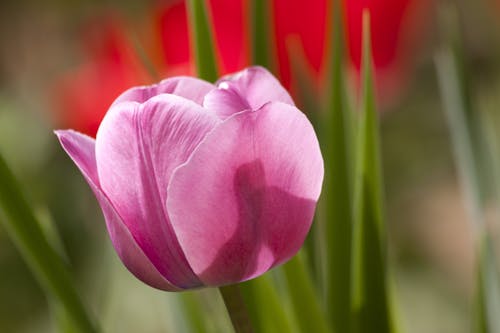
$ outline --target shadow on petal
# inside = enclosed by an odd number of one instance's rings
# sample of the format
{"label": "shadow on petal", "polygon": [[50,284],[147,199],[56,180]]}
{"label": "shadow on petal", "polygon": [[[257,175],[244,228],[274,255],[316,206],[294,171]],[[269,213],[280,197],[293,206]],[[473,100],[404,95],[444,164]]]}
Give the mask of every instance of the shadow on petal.
{"label": "shadow on petal", "polygon": [[258,159],[249,163],[243,164],[236,170],[233,181],[234,194],[238,205],[238,219],[236,229],[229,241],[222,246],[210,266],[200,274],[201,279],[218,285],[234,283],[250,279],[264,273],[271,268],[289,259],[300,249],[311,224],[316,205],[315,201],[294,196],[274,186],[268,186],[263,163]]}

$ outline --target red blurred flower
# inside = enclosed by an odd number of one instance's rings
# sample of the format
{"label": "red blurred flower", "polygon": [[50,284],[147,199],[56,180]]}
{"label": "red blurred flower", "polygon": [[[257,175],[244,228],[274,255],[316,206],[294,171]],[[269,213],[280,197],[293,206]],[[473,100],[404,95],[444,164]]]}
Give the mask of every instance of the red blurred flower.
{"label": "red blurred flower", "polygon": [[[288,89],[291,85],[291,63],[289,55],[291,40],[299,40],[307,61],[313,71],[315,77],[319,77],[324,59],[324,53],[326,42],[327,0],[316,0],[305,6],[303,0],[273,0],[272,5],[272,26],[271,30],[276,47],[272,52],[277,56],[278,73],[281,81]],[[220,71],[224,74],[236,71],[250,64],[250,1],[246,0],[209,0],[209,8],[213,24]],[[161,34],[160,38],[166,66],[173,65],[181,65],[192,70],[192,57],[189,46],[186,8],[184,0],[162,6],[158,12],[158,30]]]}
{"label": "red blurred flower", "polygon": [[419,46],[427,28],[429,19],[431,0],[345,0],[344,4],[345,8],[349,56],[352,64],[358,74],[360,70],[362,47],[362,17],[364,8],[369,10],[370,15],[373,61],[375,70],[377,91],[379,100],[382,104],[389,102],[401,93],[408,81],[408,77],[411,73]]}
{"label": "red blurred flower", "polygon": [[[122,91],[131,86],[152,83],[152,79],[138,55],[136,47],[128,37],[126,26],[116,15],[104,15],[84,26],[82,39],[84,62],[58,79],[53,88],[58,126],[69,127],[95,137],[98,125],[112,102]],[[141,44],[159,77],[194,74],[194,63],[189,44],[186,6],[184,1],[169,1],[154,8],[147,22],[152,22],[141,37]],[[249,65],[249,46],[246,17],[246,0],[210,0],[210,11],[214,24],[219,66],[222,74],[236,71]]]}
{"label": "red blurred flower", "polygon": [[[93,136],[96,132],[97,127],[112,101],[122,91],[128,87],[153,82],[139,58],[136,48],[129,38],[124,24],[116,16],[102,18],[85,26],[83,39],[85,60],[82,65],[63,76],[56,84],[56,106],[59,111],[60,126],[70,127]],[[363,8],[369,8],[372,18],[373,54],[377,77],[378,92],[383,102],[398,94],[402,88],[411,69],[418,38],[422,34],[426,11],[431,0],[345,0],[348,50],[354,67],[359,73],[361,50],[361,19]],[[285,88],[297,91],[303,78],[293,78],[294,70],[292,63],[306,69],[311,82],[320,85],[322,81],[328,35],[331,6],[327,0],[310,1],[306,4],[300,0],[273,0],[271,10],[273,39],[278,75]],[[139,39],[159,78],[175,75],[194,75],[194,63],[189,41],[186,6],[184,1],[171,0],[160,4],[153,8],[143,35]],[[213,23],[217,57],[221,74],[237,71],[250,64],[250,0],[209,0],[209,11]]]}
{"label": "red blurred flower", "polygon": [[316,79],[316,83],[318,83],[323,66],[327,42],[328,24],[328,12],[329,6],[327,0],[320,0],[308,1],[306,5],[303,0],[273,0],[273,7],[274,28],[276,48],[278,60],[278,70],[281,80],[287,88],[290,88],[292,77],[292,61],[291,56],[305,57],[302,59],[296,59],[304,62],[307,66],[311,75]]}
{"label": "red blurred flower", "polygon": [[146,84],[151,80],[134,49],[133,45],[124,32],[123,23],[115,16],[110,14],[89,20],[82,31],[82,54],[85,60],[82,64],[61,76],[51,88],[54,101],[57,120],[61,126],[69,127],[90,135],[95,135],[103,116],[113,100],[123,91],[133,85]]}
{"label": "red blurred flower", "polygon": [[[213,25],[218,64],[222,75],[237,71],[249,65],[249,48],[247,4],[247,0],[209,0],[209,9]],[[158,39],[160,43],[163,57],[163,67],[185,71],[178,74],[194,74],[194,60],[190,48],[186,6],[185,1],[172,1],[157,7],[154,12],[155,20],[154,32],[158,34]]]}

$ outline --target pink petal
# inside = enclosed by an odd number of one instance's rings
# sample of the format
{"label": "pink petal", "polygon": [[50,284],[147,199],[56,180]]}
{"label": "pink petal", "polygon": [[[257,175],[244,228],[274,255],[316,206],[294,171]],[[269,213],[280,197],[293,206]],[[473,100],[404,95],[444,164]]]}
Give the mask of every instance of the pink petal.
{"label": "pink petal", "polygon": [[203,105],[207,108],[215,111],[220,118],[224,119],[235,113],[247,110],[257,110],[265,104],[269,102],[281,102],[294,106],[293,101],[287,91],[281,85],[277,79],[264,68],[256,66],[257,67],[251,67],[235,74],[224,77],[217,82],[217,88],[208,93],[205,98]]}
{"label": "pink petal", "polygon": [[201,105],[206,94],[216,87],[212,84],[197,78],[179,76],[166,79],[157,84],[149,86],[134,87],[121,94],[113,103],[113,105],[126,101],[133,102],[143,103],[153,97],[163,93],[171,94],[183,97]]}
{"label": "pink petal", "polygon": [[166,209],[167,186],[174,168],[185,162],[193,150],[213,127],[220,122],[216,116],[192,101],[171,94],[162,94],[150,99],[145,103],[125,102],[117,104],[110,109],[101,124],[96,139],[96,154],[97,168],[102,188],[128,227],[138,244],[162,275],[174,284],[182,288],[192,288],[201,284],[191,269],[171,227]]}
{"label": "pink petal", "polygon": [[127,268],[139,279],[145,283],[156,288],[171,291],[176,291],[180,289],[172,284],[160,274],[136,243],[129,231],[116,211],[100,188],[95,159],[95,142],[92,138],[71,130],[55,132],[59,139],[62,146],[80,170],[93,191],[103,211],[108,231],[112,242],[119,256]]}
{"label": "pink petal", "polygon": [[317,139],[310,123],[300,111],[291,105],[277,102],[267,104],[257,111],[247,111],[233,115],[213,130],[193,153],[189,160],[175,171],[168,188],[167,207],[173,228],[193,270],[206,285],[219,285],[233,283],[252,278],[287,260],[298,251],[311,225],[316,203],[320,193],[323,175],[323,163]]}

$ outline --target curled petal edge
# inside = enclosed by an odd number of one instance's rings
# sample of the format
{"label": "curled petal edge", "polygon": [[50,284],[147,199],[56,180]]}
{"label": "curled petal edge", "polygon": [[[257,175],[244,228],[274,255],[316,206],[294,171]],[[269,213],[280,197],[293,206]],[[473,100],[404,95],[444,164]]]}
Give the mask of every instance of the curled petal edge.
{"label": "curled petal edge", "polygon": [[149,285],[155,288],[167,291],[179,291],[184,290],[170,283],[165,277],[160,274],[138,245],[130,232],[123,222],[121,218],[100,188],[95,159],[95,140],[85,135],[72,130],[58,130],[54,132],[58,138],[63,148],[80,170],[94,193],[103,211],[108,231],[114,247],[118,255],[128,270],[140,280]]}

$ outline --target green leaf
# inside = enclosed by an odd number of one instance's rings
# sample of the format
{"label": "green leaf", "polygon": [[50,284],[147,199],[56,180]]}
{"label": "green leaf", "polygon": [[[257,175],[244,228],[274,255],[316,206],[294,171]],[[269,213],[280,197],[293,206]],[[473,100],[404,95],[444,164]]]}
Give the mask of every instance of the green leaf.
{"label": "green leaf", "polygon": [[272,61],[272,55],[273,45],[270,40],[272,35],[270,30],[271,24],[270,11],[269,7],[271,3],[269,1],[261,0],[255,0],[250,2],[252,23],[251,27],[252,37],[252,63],[256,65],[260,65],[270,69],[274,68],[274,64]]}
{"label": "green leaf", "polygon": [[303,262],[300,253],[283,266],[283,268],[287,282],[288,292],[291,298],[295,316],[301,332],[309,332],[322,333],[331,332],[317,292],[314,287],[310,274]]}
{"label": "green leaf", "polygon": [[450,48],[442,48],[436,55],[435,59],[442,99],[448,122],[457,166],[461,183],[465,191],[468,195],[467,205],[469,216],[471,220],[477,228],[484,223],[482,213],[482,203],[484,198],[481,191],[477,162],[473,151],[472,140],[466,115],[466,108],[461,91],[459,80],[459,75],[456,69],[457,63]]}
{"label": "green leaf", "polygon": [[219,290],[215,288],[203,288],[203,289],[184,292],[174,294],[178,295],[177,299],[180,303],[181,307],[177,316],[182,318],[185,327],[185,331],[190,332],[210,333],[229,332],[233,330],[232,322],[221,294]]}
{"label": "green leaf", "polygon": [[394,327],[391,311],[386,257],[385,220],[383,215],[382,186],[380,163],[378,120],[376,109],[372,73],[372,63],[370,37],[369,15],[366,11],[363,15],[363,78],[362,113],[361,114],[356,162],[356,176],[354,209],[355,221],[353,228],[352,297],[351,301],[352,313],[351,332],[394,332]]}
{"label": "green leaf", "polygon": [[239,284],[230,284],[218,288],[223,300],[232,323],[235,333],[250,333],[254,332],[254,324],[250,318],[249,312],[245,303]]}
{"label": "green leaf", "polygon": [[485,232],[482,236],[478,251],[479,251],[479,258],[477,266],[476,307],[475,332],[485,333],[500,332],[500,318],[498,314],[500,310],[500,289],[493,247],[489,235]]}
{"label": "green leaf", "polygon": [[61,258],[48,242],[31,208],[28,204],[14,176],[0,154],[0,206],[5,216],[3,220],[6,229],[31,269],[50,298],[59,302],[75,329],[81,332],[97,332],[78,295],[68,270]]}
{"label": "green leaf", "polygon": [[204,0],[188,0],[187,2],[189,15],[189,21],[191,37],[192,48],[194,52],[197,72],[199,77],[210,82],[215,82],[218,77],[218,71],[214,48],[214,41],[212,35],[212,30],[209,21],[206,6]]}
{"label": "green leaf", "polygon": [[474,109],[468,84],[464,53],[462,47],[459,25],[458,11],[454,6],[442,7],[440,20],[443,24],[444,42],[440,50],[436,54],[435,61],[441,95],[449,126],[460,181],[466,196],[466,205],[476,244],[477,272],[475,307],[475,329],[479,332],[500,332],[500,322],[497,316],[500,309],[500,289],[498,285],[498,274],[484,212],[490,202],[499,203],[498,187],[500,180],[494,169],[495,162],[492,158],[492,147],[488,139],[488,129],[481,113]]}
{"label": "green leaf", "polygon": [[324,120],[320,123],[319,132],[325,164],[325,177],[323,190],[319,208],[323,215],[320,215],[325,226],[326,247],[327,279],[328,283],[326,297],[327,310],[333,326],[336,332],[348,332],[350,321],[351,259],[351,247],[353,218],[352,209],[353,178],[351,161],[352,133],[352,121],[345,90],[343,25],[340,0],[334,0],[334,15],[331,33],[333,40],[330,53],[331,61],[331,87],[326,111],[323,116]]}
{"label": "green leaf", "polygon": [[490,129],[484,114],[476,110],[472,102],[470,91],[468,84],[464,53],[459,32],[459,24],[458,9],[448,6],[441,9],[445,43],[436,54],[435,61],[439,84],[444,110],[447,116],[457,167],[462,185],[468,196],[468,207],[471,220],[481,233],[485,223],[483,215],[483,210],[489,201],[499,201],[498,186],[500,182],[494,168],[495,162],[492,156],[494,155],[491,140],[495,140],[495,136],[490,136]]}

